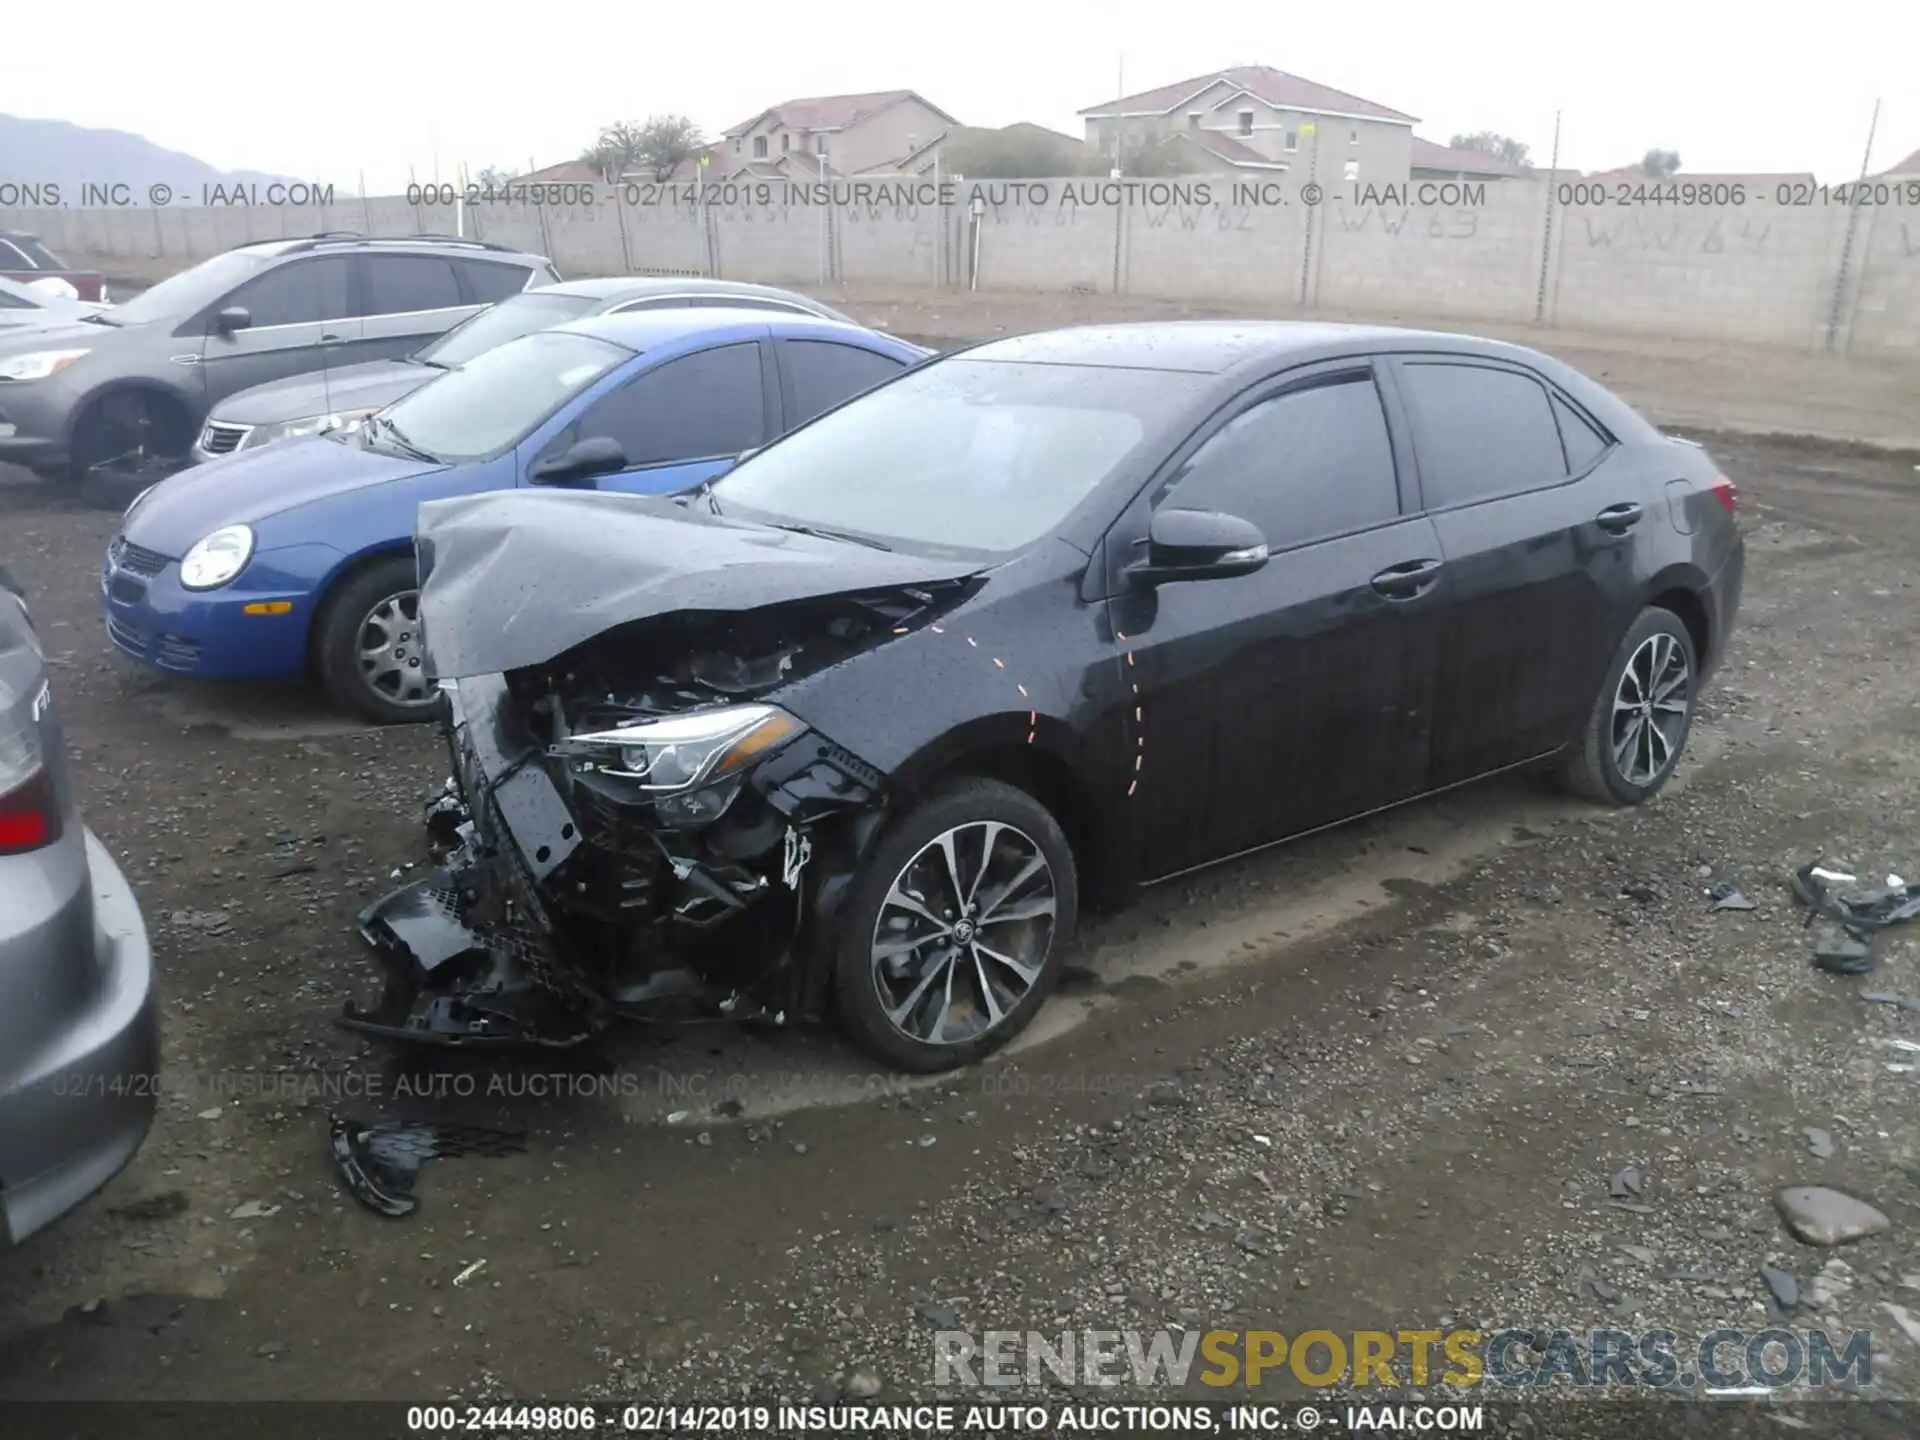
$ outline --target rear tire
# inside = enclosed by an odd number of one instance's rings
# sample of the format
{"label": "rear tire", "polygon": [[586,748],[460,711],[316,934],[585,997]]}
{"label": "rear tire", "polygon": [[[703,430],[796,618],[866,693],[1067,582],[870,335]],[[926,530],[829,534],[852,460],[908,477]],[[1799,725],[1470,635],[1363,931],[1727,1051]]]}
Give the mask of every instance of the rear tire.
{"label": "rear tire", "polygon": [[1623,807],[1636,806],[1659,792],[1671,777],[1689,737],[1698,678],[1698,664],[1691,635],[1677,614],[1650,606],[1640,613],[1617,649],[1581,734],[1562,762],[1557,776],[1565,790],[1596,803]]}
{"label": "rear tire", "polygon": [[431,721],[437,712],[438,692],[426,679],[425,658],[419,639],[417,562],[411,555],[385,557],[352,574],[330,595],[317,622],[315,648],[318,676],[324,690],[337,705],[383,725]]}
{"label": "rear tire", "polygon": [[859,1047],[903,1072],[933,1073],[965,1066],[1000,1048],[1028,1025],[1058,981],[1077,918],[1077,867],[1060,823],[1033,796],[1003,782],[973,777],[931,794],[884,831],[857,876],[838,917],[832,972],[841,1023]]}

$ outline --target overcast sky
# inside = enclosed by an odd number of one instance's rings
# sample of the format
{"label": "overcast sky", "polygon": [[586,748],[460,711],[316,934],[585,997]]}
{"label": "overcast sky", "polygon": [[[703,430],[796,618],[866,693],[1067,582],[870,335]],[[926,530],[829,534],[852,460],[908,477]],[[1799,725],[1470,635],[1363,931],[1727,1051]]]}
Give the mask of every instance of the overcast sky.
{"label": "overcast sky", "polygon": [[956,5],[828,0],[690,5],[579,0],[543,7],[331,0],[319,8],[201,1],[80,18],[53,5],[12,5],[0,30],[0,111],[132,131],[225,169],[248,168],[391,192],[416,176],[572,159],[607,121],[684,112],[713,135],[783,98],[910,87],[970,125],[1031,121],[1081,134],[1076,111],[1112,98],[1121,79],[1134,92],[1239,63],[1265,63],[1421,117],[1415,133],[1443,143],[1452,133],[1492,128],[1523,140],[1547,163],[1557,108],[1563,112],[1562,163],[1587,170],[1634,162],[1650,147],[1677,149],[1690,172],[1803,171],[1833,182],[1857,175],[1875,96],[1883,101],[1873,168],[1882,169],[1920,147],[1920,5],[1908,0],[1790,7],[1677,0],[1568,5],[1500,0],[1448,5],[1359,0],[1343,5],[1262,0],[982,0]]}

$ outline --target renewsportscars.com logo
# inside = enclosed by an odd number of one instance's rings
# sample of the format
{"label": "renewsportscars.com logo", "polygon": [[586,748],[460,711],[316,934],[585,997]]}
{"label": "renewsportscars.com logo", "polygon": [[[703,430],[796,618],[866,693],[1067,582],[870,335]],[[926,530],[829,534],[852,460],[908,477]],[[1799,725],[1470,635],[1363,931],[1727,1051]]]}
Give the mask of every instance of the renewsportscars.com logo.
{"label": "renewsportscars.com logo", "polygon": [[1689,1390],[1760,1393],[1796,1386],[1866,1388],[1872,1385],[1871,1332],[1849,1331],[1838,1341],[1819,1329],[1775,1328],[1750,1331],[1721,1328],[1689,1342],[1672,1330],[1575,1332],[1563,1329],[1332,1331],[1063,1331],[938,1331],[934,1337],[933,1384],[938,1387],[1129,1386],[1140,1388],[1257,1386],[1289,1378],[1308,1387],[1500,1386],[1515,1390],[1565,1386],[1582,1389]]}

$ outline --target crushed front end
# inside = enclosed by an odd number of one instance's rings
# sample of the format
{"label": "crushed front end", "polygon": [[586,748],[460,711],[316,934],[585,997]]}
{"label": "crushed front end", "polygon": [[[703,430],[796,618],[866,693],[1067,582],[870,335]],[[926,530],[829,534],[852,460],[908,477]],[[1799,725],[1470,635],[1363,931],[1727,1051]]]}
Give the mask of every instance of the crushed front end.
{"label": "crushed front end", "polygon": [[845,887],[887,800],[887,776],[775,704],[779,687],[920,627],[957,597],[957,588],[938,585],[777,605],[743,613],[663,616],[612,630],[544,666],[442,682],[453,777],[427,811],[434,869],[363,911],[359,925],[386,972],[385,992],[370,1011],[347,1006],[344,1025],[396,1039],[457,1044],[574,1045],[619,1017],[666,1018],[690,1012],[779,1022],[818,1010],[810,934],[823,895]]}

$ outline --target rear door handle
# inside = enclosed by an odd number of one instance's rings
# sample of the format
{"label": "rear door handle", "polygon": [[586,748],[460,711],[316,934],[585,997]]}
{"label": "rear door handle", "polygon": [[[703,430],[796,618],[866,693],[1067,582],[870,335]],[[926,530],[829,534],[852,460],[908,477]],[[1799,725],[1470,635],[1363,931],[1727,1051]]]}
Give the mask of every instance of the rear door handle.
{"label": "rear door handle", "polygon": [[1596,517],[1596,521],[1603,530],[1611,534],[1624,534],[1640,521],[1644,513],[1644,506],[1633,502],[1624,502],[1604,508]]}
{"label": "rear door handle", "polygon": [[1402,600],[1414,598],[1430,589],[1437,580],[1443,562],[1436,559],[1422,559],[1404,562],[1384,570],[1372,578],[1371,585],[1375,592],[1391,600]]}
{"label": "rear door handle", "polygon": [[320,343],[325,344],[335,344],[343,342],[344,337],[336,334],[323,334],[320,338]]}

